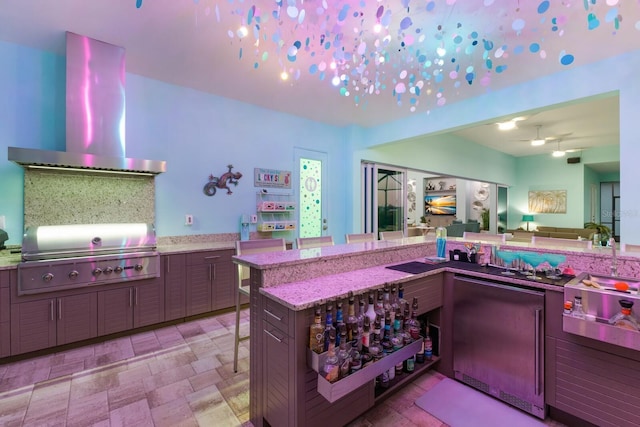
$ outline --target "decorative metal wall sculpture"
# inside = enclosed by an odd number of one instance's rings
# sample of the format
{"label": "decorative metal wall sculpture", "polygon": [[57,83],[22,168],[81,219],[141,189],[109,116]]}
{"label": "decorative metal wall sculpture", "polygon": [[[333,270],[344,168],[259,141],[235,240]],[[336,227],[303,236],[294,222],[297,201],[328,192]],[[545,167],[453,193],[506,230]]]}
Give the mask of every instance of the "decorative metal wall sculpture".
{"label": "decorative metal wall sculpture", "polygon": [[224,173],[219,177],[215,177],[212,175],[209,176],[209,182],[204,186],[203,191],[207,196],[212,196],[216,194],[217,189],[226,189],[229,196],[232,192],[228,185],[232,184],[235,186],[237,186],[239,180],[242,176],[242,173],[238,172],[232,172],[233,165],[228,165],[228,172]]}

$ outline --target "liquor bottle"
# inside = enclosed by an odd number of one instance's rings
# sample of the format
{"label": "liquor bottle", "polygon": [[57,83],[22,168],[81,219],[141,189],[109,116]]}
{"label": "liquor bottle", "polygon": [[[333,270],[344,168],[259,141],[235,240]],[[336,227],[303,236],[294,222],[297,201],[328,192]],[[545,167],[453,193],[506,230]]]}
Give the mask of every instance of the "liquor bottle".
{"label": "liquor bottle", "polygon": [[330,382],[336,382],[339,378],[339,364],[338,358],[335,352],[335,345],[336,333],[335,329],[331,329],[329,334],[328,347],[328,352],[322,369],[323,375],[326,380]]}
{"label": "liquor bottle", "polygon": [[383,297],[382,293],[378,291],[375,307],[376,316],[380,318],[381,329],[384,329],[385,314]]}
{"label": "liquor bottle", "polygon": [[323,324],[322,326],[321,308],[316,306],[315,311],[314,323],[310,327],[310,340],[309,345],[311,350],[319,354],[324,352],[324,334],[325,328]]}
{"label": "liquor bottle", "polygon": [[432,360],[433,352],[433,346],[429,330],[428,321],[427,324],[425,331],[424,344],[424,358],[427,362]]}
{"label": "liquor bottle", "polygon": [[362,348],[361,344],[364,331],[364,318],[367,317],[365,311],[365,304],[364,300],[361,295],[358,304],[359,308],[357,316],[358,335],[360,344],[358,350],[362,352]]}
{"label": "liquor bottle", "polygon": [[391,319],[393,323],[395,319],[396,310],[399,306],[399,304],[397,294],[397,289],[395,285],[392,285],[391,289],[390,300]]}
{"label": "liquor bottle", "polygon": [[324,335],[325,333],[324,344],[324,351],[328,351],[329,343],[329,338],[331,331],[334,331],[334,341],[335,339],[335,328],[333,324],[333,305],[329,303],[326,308],[326,313],[325,330]]}
{"label": "liquor bottle", "polygon": [[367,317],[369,317],[370,321],[370,325],[373,325],[375,321],[376,315],[374,296],[373,292],[369,293],[368,301],[368,305],[366,313]]}
{"label": "liquor bottle", "polygon": [[339,347],[341,339],[341,335],[340,332],[343,326],[347,327],[346,326],[343,319],[342,303],[343,302],[339,301],[336,304],[336,317],[335,328],[337,332],[336,337],[336,346]]}
{"label": "liquor bottle", "polygon": [[354,373],[360,370],[362,366],[362,354],[358,348],[358,342],[353,340],[350,352],[351,364],[350,369],[350,373]]}
{"label": "liquor bottle", "polygon": [[[393,319],[395,315],[395,312],[392,313],[391,301],[390,296],[390,292],[389,287],[385,284],[383,291],[383,307],[385,311],[390,313],[390,321],[393,322]],[[385,318],[385,323],[386,321],[386,316]]]}
{"label": "liquor bottle", "polygon": [[414,297],[412,304],[412,312],[410,321],[405,326],[410,334],[412,339],[415,340],[419,338],[420,332],[420,324],[417,318],[418,314],[418,308],[417,297]]}
{"label": "liquor bottle", "polygon": [[340,329],[340,336],[341,336],[339,348],[337,352],[338,361],[339,367],[339,377],[343,378],[349,375],[351,366],[350,347],[348,343],[346,326],[344,324]]}
{"label": "liquor bottle", "polygon": [[393,326],[392,342],[394,351],[398,350],[404,346],[404,341],[403,320],[400,311],[399,307],[396,307],[396,313],[394,317]]}
{"label": "liquor bottle", "polygon": [[364,353],[368,353],[371,340],[370,323],[369,317],[365,316],[363,326],[363,332],[361,338],[362,345],[362,349],[361,352]]}
{"label": "liquor bottle", "polygon": [[385,322],[383,336],[381,343],[384,354],[389,354],[393,352],[392,333],[392,327],[390,319],[390,312],[385,310]]}
{"label": "liquor bottle", "polygon": [[[398,287],[398,302],[404,313],[405,306],[406,307],[408,307],[408,303],[409,302],[404,299],[404,288],[402,282]],[[406,320],[406,315],[405,318]]]}
{"label": "liquor bottle", "polygon": [[369,350],[369,354],[371,355],[373,363],[374,362],[380,360],[380,359],[383,355],[382,348],[380,342],[380,335],[374,333],[372,342],[370,343]]}
{"label": "liquor bottle", "polygon": [[347,340],[350,342],[356,338],[358,334],[357,328],[358,328],[357,322],[358,322],[357,318],[355,314],[355,298],[352,292],[350,290],[348,298],[348,312],[346,322]]}
{"label": "liquor bottle", "polygon": [[621,307],[621,312],[613,316],[609,321],[610,324],[614,326],[634,331],[638,331],[640,328],[640,326],[637,320],[632,313],[632,309],[634,302],[630,300],[624,299],[620,299],[619,303]]}

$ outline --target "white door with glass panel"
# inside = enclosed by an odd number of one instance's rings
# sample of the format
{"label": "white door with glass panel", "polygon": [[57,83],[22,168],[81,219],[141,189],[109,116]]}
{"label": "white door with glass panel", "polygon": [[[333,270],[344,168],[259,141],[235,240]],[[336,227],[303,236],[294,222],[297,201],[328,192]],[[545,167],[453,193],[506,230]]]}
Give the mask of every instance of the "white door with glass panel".
{"label": "white door with glass panel", "polygon": [[326,194],[327,188],[326,175],[327,153],[316,151],[295,148],[296,176],[299,178],[296,187],[296,198],[299,203],[299,215],[298,222],[299,237],[317,237],[325,235],[329,235],[329,226],[327,218],[327,199]]}

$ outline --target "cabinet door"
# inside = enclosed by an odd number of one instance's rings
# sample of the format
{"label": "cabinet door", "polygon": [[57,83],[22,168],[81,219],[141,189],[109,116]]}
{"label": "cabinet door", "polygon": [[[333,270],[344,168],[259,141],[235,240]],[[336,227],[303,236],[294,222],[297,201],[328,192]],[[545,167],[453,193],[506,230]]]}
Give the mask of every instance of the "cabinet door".
{"label": "cabinet door", "polygon": [[213,286],[212,309],[215,310],[229,308],[235,306],[235,301],[237,284],[236,281],[235,266],[231,260],[222,260],[213,265],[214,270],[213,279]]}
{"label": "cabinet door", "polygon": [[293,425],[289,418],[290,393],[289,392],[290,383],[289,368],[289,337],[278,329],[265,322],[265,326],[263,340],[263,354],[268,363],[268,367],[264,374],[266,391],[265,395],[264,412],[265,419],[273,426],[284,426]]}
{"label": "cabinet door", "polygon": [[10,287],[10,275],[13,274],[9,271],[0,271],[0,358],[10,356]]}
{"label": "cabinet door", "polygon": [[97,297],[95,292],[85,294],[75,295],[58,298],[56,302],[58,307],[57,332],[57,344],[60,345],[92,338],[97,337]]}
{"label": "cabinet door", "polygon": [[130,287],[121,288],[98,292],[98,332],[100,336],[123,331],[133,328],[133,309],[134,289]]}
{"label": "cabinet door", "polygon": [[137,282],[134,291],[134,327],[140,327],[163,322],[165,320],[164,315],[165,311],[164,284],[161,279],[151,279]]}
{"label": "cabinet door", "polygon": [[20,354],[51,347],[56,345],[56,300],[52,298],[48,299],[26,302],[11,305],[11,322],[12,326],[11,335],[11,355]]}
{"label": "cabinet door", "polygon": [[162,256],[161,261],[164,274],[165,296],[165,320],[172,320],[182,318],[186,316],[186,256],[183,254],[170,255]]}
{"label": "cabinet door", "polygon": [[212,310],[212,288],[213,264],[208,264],[192,265],[187,267],[186,306],[186,312],[187,316],[204,313],[208,312]]}

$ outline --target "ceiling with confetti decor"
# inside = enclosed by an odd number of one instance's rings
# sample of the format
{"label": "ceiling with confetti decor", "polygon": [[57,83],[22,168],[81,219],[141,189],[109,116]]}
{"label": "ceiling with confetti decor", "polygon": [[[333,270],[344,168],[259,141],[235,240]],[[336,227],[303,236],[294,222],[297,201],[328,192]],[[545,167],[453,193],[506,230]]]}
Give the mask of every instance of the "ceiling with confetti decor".
{"label": "ceiling with confetti decor", "polygon": [[0,9],[0,40],[57,52],[64,56],[64,32],[69,31],[125,47],[128,72],[340,126],[353,124],[368,127],[436,109],[467,98],[640,48],[640,2],[632,0],[227,0],[25,0],[6,3]]}

